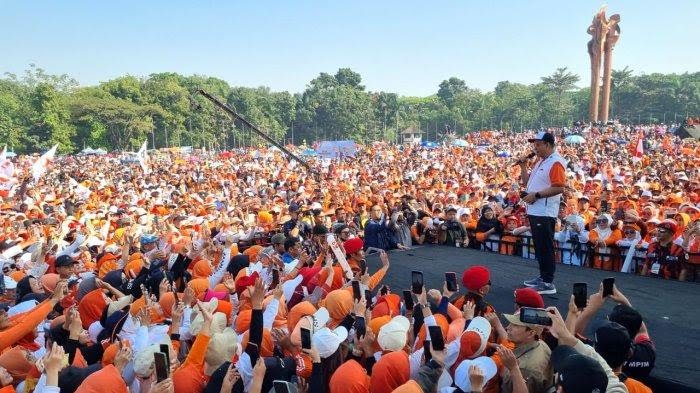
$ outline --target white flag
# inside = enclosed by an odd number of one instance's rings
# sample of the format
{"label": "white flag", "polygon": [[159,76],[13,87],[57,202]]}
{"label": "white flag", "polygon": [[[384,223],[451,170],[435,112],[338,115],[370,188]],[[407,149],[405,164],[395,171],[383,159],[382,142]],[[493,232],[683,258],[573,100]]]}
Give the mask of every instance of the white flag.
{"label": "white flag", "polygon": [[137,157],[140,165],[145,175],[149,174],[150,172],[148,165],[147,146],[147,141],[146,139],[141,147],[137,153]]}
{"label": "white flag", "polygon": [[45,153],[34,163],[32,167],[32,171],[33,177],[35,182],[39,180],[43,175],[46,171],[50,162],[53,161],[58,145],[59,144],[55,144],[50,150]]}

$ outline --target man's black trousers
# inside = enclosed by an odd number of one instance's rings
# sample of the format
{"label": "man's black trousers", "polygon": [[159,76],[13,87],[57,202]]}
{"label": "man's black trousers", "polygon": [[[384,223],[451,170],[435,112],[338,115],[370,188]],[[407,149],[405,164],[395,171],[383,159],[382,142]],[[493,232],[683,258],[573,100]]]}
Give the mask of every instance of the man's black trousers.
{"label": "man's black trousers", "polygon": [[541,279],[548,283],[552,283],[554,279],[555,267],[554,240],[554,233],[556,218],[544,216],[536,216],[528,215],[535,252],[539,265]]}

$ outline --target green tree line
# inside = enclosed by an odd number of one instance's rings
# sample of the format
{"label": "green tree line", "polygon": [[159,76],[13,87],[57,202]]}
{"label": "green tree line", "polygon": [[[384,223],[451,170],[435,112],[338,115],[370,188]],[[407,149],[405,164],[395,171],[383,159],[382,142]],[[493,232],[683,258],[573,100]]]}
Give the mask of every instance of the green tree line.
{"label": "green tree line", "polygon": [[[569,126],[575,121],[586,121],[590,89],[577,87],[580,77],[561,67],[535,84],[528,85],[506,81],[499,82],[492,92],[470,88],[467,81],[454,77],[440,82],[435,94],[425,97],[400,96],[396,93],[368,91],[362,83],[361,75],[347,68],[341,68],[334,74],[322,72],[301,93],[277,92],[267,87],[235,87],[220,79],[201,75],[186,76],[175,73],[157,73],[143,78],[127,75],[92,86],[81,86],[67,75],[51,75],[32,64],[23,75],[6,74],[0,81],[0,141],[18,153],[30,153],[44,150],[58,142],[62,153],[75,152],[87,146],[112,150],[133,150],[148,138],[149,147],[189,146],[225,149],[261,144],[262,140],[250,130],[231,121],[228,116],[195,93],[197,89],[203,89],[225,101],[229,106],[280,142],[297,144],[322,140],[351,139],[362,142],[380,140],[397,141],[400,131],[410,127],[421,128],[426,140],[438,140],[448,126],[459,135],[481,129],[523,130],[551,126]],[[635,75],[628,67],[612,73],[611,116],[627,123],[672,122],[700,114],[700,73]]]}

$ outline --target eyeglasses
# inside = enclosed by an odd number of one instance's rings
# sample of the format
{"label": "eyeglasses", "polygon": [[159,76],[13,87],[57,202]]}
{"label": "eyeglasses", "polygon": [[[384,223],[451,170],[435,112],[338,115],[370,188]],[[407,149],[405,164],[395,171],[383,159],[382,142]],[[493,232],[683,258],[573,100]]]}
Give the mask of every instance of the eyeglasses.
{"label": "eyeglasses", "polygon": [[595,221],[597,222],[595,223],[602,224],[606,224],[608,221],[605,219],[600,219]]}
{"label": "eyeglasses", "polygon": [[627,234],[634,234],[637,232],[633,230],[625,230],[624,233]]}

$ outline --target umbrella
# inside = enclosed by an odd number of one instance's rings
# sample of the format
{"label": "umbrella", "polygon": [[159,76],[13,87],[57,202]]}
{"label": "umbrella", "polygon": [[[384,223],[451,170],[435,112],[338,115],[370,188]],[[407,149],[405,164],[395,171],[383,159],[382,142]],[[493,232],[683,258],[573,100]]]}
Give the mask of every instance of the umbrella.
{"label": "umbrella", "polygon": [[12,158],[17,156],[17,154],[13,152],[6,152],[5,154],[7,158]]}
{"label": "umbrella", "polygon": [[453,146],[464,147],[468,146],[468,142],[462,139],[455,139],[452,143]]}
{"label": "umbrella", "polygon": [[428,148],[435,148],[438,146],[437,143],[430,141],[423,141],[422,143],[421,141],[421,146]]}
{"label": "umbrella", "polygon": [[305,149],[302,153],[303,156],[316,156],[317,154],[317,152],[315,150],[311,149]]}
{"label": "umbrella", "polygon": [[570,135],[565,138],[565,142],[569,144],[582,144],[586,141],[585,140],[581,135]]}
{"label": "umbrella", "polygon": [[510,157],[510,153],[506,151],[498,151],[497,154],[498,157]]}

